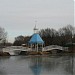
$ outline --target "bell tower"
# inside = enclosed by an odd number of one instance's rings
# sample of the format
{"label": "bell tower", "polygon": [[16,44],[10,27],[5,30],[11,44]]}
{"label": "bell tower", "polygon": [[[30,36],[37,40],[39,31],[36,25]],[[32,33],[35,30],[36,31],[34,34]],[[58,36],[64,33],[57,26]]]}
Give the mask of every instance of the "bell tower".
{"label": "bell tower", "polygon": [[35,21],[35,26],[33,30],[34,30],[34,33],[38,33],[38,28],[36,26],[37,21]]}

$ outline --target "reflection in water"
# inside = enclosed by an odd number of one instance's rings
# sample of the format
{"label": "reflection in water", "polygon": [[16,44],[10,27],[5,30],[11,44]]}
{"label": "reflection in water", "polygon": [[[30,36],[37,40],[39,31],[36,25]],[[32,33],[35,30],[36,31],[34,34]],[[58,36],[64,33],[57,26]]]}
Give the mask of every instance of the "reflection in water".
{"label": "reflection in water", "polygon": [[[51,73],[55,72],[57,74],[52,74],[53,75],[60,75],[58,74],[64,75],[72,75],[72,69],[73,71],[72,67],[72,63],[71,58],[70,56],[56,57],[57,56],[50,58],[52,57],[45,57],[35,56],[37,57],[33,57],[32,56],[31,61],[30,65],[31,63],[30,67],[34,75],[42,75],[40,74],[44,75],[49,75],[50,74],[51,75],[51,74]],[[43,74],[42,73],[43,71]],[[64,73],[65,74],[63,74],[63,73]],[[47,74],[47,73],[48,73],[48,74]]]}
{"label": "reflection in water", "polygon": [[[75,75],[75,73],[72,74],[73,69],[74,69],[75,72],[75,65],[74,68],[72,66],[72,60],[71,56],[60,56],[62,57],[58,56],[51,56],[53,57],[49,56],[26,56],[28,57],[24,56],[10,56],[12,57],[7,58],[9,57],[5,58],[7,57],[0,57],[0,75],[73,75],[74,74]],[[74,59],[75,61],[75,58]]]}
{"label": "reflection in water", "polygon": [[40,57],[35,57],[31,59],[31,66],[30,67],[34,75],[40,75],[41,71],[42,64],[41,66],[42,58]]}
{"label": "reflection in water", "polygon": [[70,56],[69,59],[66,63],[65,61],[63,65],[65,66],[63,66],[65,71],[69,74],[72,75],[73,70],[72,72],[73,69],[72,64],[72,60]]}
{"label": "reflection in water", "polygon": [[5,71],[0,67],[0,75],[6,75]]}
{"label": "reflection in water", "polygon": [[6,60],[10,58],[8,57],[0,57],[0,75],[7,75],[5,71],[3,66],[2,65],[2,60]]}

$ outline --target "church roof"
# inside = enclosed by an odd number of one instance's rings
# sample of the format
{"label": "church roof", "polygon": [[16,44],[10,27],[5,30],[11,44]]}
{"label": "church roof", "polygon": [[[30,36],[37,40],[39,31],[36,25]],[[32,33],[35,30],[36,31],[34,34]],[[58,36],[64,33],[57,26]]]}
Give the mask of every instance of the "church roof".
{"label": "church roof", "polygon": [[40,36],[40,35],[36,33],[37,34],[33,34],[29,42],[31,44],[35,44],[36,43],[40,44],[44,44],[44,42]]}

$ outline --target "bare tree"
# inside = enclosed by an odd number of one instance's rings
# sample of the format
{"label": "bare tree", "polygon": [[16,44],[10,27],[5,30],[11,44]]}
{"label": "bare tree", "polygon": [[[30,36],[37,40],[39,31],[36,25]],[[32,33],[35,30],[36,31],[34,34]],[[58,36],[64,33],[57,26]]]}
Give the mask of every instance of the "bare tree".
{"label": "bare tree", "polygon": [[30,38],[30,36],[24,36],[20,35],[20,36],[15,37],[15,40],[13,44],[15,46],[21,46],[23,44],[27,44]]}
{"label": "bare tree", "polygon": [[5,44],[7,36],[7,33],[4,28],[0,27],[0,43],[3,44],[1,43]]}
{"label": "bare tree", "polygon": [[[60,45],[64,46],[65,44],[71,42],[73,40],[74,43],[75,41],[75,27],[72,26],[72,25],[68,25],[64,27],[59,29],[58,31],[54,29],[50,29],[50,28],[40,30],[39,33],[45,42],[45,45],[49,45],[53,44]],[[72,37],[73,35],[73,39]]]}
{"label": "bare tree", "polygon": [[74,34],[75,28],[71,25],[67,25],[67,26],[59,29],[59,36],[61,36],[61,43],[64,44],[72,42],[72,37],[75,33]]}

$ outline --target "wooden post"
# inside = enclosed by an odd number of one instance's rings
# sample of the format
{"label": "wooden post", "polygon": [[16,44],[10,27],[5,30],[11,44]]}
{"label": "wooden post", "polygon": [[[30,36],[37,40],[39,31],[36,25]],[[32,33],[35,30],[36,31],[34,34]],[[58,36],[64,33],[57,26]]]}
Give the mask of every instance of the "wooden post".
{"label": "wooden post", "polygon": [[37,44],[37,53],[38,51],[38,42]]}
{"label": "wooden post", "polygon": [[35,45],[35,51],[36,49],[36,43]]}
{"label": "wooden post", "polygon": [[31,51],[32,49],[32,43],[31,45]]}
{"label": "wooden post", "polygon": [[42,52],[43,50],[43,43],[42,45]]}

